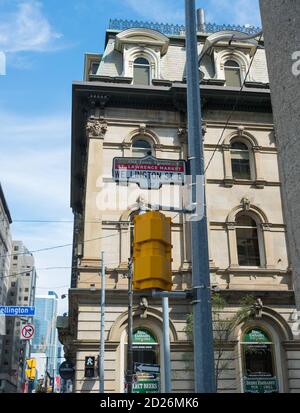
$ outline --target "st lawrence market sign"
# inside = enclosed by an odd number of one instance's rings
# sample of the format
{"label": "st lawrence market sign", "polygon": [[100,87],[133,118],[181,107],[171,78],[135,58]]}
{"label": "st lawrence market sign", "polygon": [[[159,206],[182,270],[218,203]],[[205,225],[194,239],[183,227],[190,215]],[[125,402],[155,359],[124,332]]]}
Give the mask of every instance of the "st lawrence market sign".
{"label": "st lawrence market sign", "polygon": [[128,184],[129,183],[136,183],[143,189],[155,189],[159,188],[164,184],[184,184],[186,172],[186,165],[184,160],[176,160],[158,159],[150,155],[142,158],[133,158],[117,157],[113,159],[113,178],[116,182]]}

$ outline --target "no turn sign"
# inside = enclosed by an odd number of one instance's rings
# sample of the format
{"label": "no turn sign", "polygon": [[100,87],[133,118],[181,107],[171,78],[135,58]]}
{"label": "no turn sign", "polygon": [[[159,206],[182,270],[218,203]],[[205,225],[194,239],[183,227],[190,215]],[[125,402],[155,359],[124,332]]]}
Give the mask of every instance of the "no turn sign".
{"label": "no turn sign", "polygon": [[27,323],[29,324],[26,324],[22,327],[20,337],[23,340],[29,340],[33,338],[35,330],[34,326],[35,325]]}

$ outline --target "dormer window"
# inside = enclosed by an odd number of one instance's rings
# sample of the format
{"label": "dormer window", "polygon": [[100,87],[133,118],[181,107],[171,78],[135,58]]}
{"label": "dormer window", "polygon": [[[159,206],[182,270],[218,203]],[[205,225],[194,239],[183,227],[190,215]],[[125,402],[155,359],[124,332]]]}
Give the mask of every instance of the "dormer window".
{"label": "dormer window", "polygon": [[240,66],[238,63],[233,60],[227,60],[224,65],[225,79],[225,84],[226,86],[235,87],[241,87],[241,71]]}
{"label": "dormer window", "polygon": [[94,75],[96,75],[99,67],[99,64],[101,63],[97,62],[92,62],[90,67],[90,71],[89,74]]}
{"label": "dormer window", "polygon": [[146,28],[130,28],[132,29],[127,29],[117,34],[115,40],[114,49],[122,54],[123,58],[123,70],[121,76],[130,79],[131,77],[133,85],[150,85],[153,79],[157,80],[162,79],[161,74],[161,61],[163,56],[167,53],[170,39],[158,31]]}
{"label": "dormer window", "polygon": [[150,65],[147,59],[140,57],[136,59],[135,58],[134,64],[133,83],[137,85],[149,85],[150,83]]}

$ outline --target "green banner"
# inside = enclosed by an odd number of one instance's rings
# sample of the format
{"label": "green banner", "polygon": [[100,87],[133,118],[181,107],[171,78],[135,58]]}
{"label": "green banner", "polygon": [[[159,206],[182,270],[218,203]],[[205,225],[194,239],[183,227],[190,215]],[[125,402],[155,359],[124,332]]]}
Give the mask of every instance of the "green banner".
{"label": "green banner", "polygon": [[271,341],[269,337],[264,331],[257,329],[253,328],[246,333],[243,338],[243,342],[250,342],[259,343],[266,342],[270,343]]}
{"label": "green banner", "polygon": [[274,393],[278,392],[278,385],[276,377],[272,377],[268,378],[244,378],[244,392],[247,393]]}
{"label": "green banner", "polygon": [[153,335],[148,331],[143,329],[138,329],[134,331],[133,336],[133,343],[136,344],[150,344],[157,343],[157,341]]}
{"label": "green banner", "polygon": [[147,380],[139,381],[133,384],[133,390],[132,388],[133,393],[159,393],[160,391],[160,381],[156,379],[152,380]]}

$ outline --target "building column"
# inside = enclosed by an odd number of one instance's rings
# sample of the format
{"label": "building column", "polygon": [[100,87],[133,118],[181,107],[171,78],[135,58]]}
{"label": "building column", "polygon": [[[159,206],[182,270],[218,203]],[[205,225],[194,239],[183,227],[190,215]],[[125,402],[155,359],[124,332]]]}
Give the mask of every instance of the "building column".
{"label": "building column", "polygon": [[230,267],[237,267],[239,266],[238,261],[237,246],[236,235],[235,226],[235,222],[227,222],[226,225],[227,227],[228,241],[229,257]]}
{"label": "building column", "polygon": [[223,152],[224,170],[225,174],[224,181],[226,187],[232,187],[233,185],[233,180],[231,163],[230,146],[229,144],[223,144],[222,147]]}
{"label": "building column", "polygon": [[264,223],[262,224],[261,225],[261,232],[264,249],[265,261],[266,268],[275,268],[274,258],[272,242],[272,233],[271,233],[269,224],[265,223]]}
{"label": "building column", "polygon": [[120,263],[119,267],[122,268],[128,268],[128,260],[130,257],[130,223],[128,222],[129,223],[124,223],[120,224]]}
{"label": "building column", "polygon": [[263,188],[265,183],[265,182],[262,176],[261,166],[261,147],[259,146],[253,146],[253,152],[255,173],[255,177],[256,187],[261,188]]}
{"label": "building column", "polygon": [[[100,239],[102,232],[102,211],[98,204],[100,199],[103,185],[103,144],[104,136],[107,130],[107,125],[104,119],[89,118],[86,127],[86,131],[88,142],[88,158],[87,163],[88,167],[87,174],[86,187],[85,222],[84,241],[99,237]],[[100,260],[101,243],[101,239],[90,242],[85,242],[83,252],[83,260]],[[95,222],[99,222],[98,226],[97,236],[95,237]]]}

